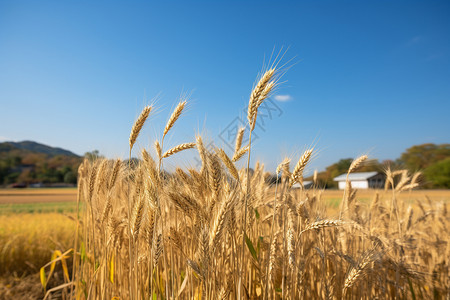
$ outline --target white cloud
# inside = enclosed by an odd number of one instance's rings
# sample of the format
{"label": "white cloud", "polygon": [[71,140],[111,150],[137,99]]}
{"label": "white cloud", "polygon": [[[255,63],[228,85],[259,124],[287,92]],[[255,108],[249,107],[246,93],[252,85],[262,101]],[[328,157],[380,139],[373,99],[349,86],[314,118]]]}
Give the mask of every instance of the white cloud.
{"label": "white cloud", "polygon": [[0,136],[0,142],[9,141],[11,140],[7,137],[1,136]]}
{"label": "white cloud", "polygon": [[427,61],[431,61],[441,58],[443,56],[440,52],[439,54],[433,54],[428,56],[425,60],[425,61],[429,62]]}
{"label": "white cloud", "polygon": [[293,98],[292,96],[288,95],[276,95],[274,96],[275,100],[282,102],[286,102],[292,100]]}
{"label": "white cloud", "polygon": [[406,46],[410,47],[419,43],[423,41],[423,37],[421,36],[416,36],[412,38],[407,42]]}

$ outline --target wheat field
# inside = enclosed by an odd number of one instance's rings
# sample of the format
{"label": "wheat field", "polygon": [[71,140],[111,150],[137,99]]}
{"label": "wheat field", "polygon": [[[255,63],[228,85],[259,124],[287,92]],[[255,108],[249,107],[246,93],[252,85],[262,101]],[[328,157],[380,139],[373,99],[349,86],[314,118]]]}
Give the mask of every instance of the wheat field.
{"label": "wheat field", "polygon": [[[315,150],[307,149],[298,160],[284,159],[276,169],[277,183],[268,184],[269,173],[260,162],[250,170],[251,142],[259,107],[279,83],[278,69],[270,68],[263,73],[251,92],[247,117],[249,126],[238,130],[234,153],[226,153],[222,148],[206,149],[201,136],[170,149],[164,149],[164,139],[182,115],[186,104],[185,100],[180,101],[169,118],[161,138],[154,143],[154,149],[142,149],[139,160],[131,160],[132,151],[140,132],[152,110],[151,106],[145,107],[132,128],[129,141],[130,160],[85,160],[79,169],[78,204],[83,210],[77,217],[76,236],[73,247],[65,253],[58,252],[46,268],[41,269],[41,281],[45,287],[53,266],[73,255],[72,273],[64,277],[64,284],[46,291],[48,297],[87,299],[378,299],[414,299],[421,298],[448,299],[450,295],[450,233],[450,215],[445,201],[433,201],[426,197],[414,202],[409,201],[407,195],[418,186],[418,175],[402,170],[387,170],[386,191],[376,193],[368,200],[361,201],[348,180],[342,199],[336,208],[331,208],[323,198],[323,190],[316,187],[293,189],[294,183],[303,183],[303,172]],[[164,172],[164,159],[188,149],[196,149],[202,162],[201,169],[177,169],[171,174]],[[368,157],[362,156],[355,159],[348,172],[354,172]],[[236,163],[241,160],[247,166],[239,169]],[[248,144],[242,145],[244,135],[248,135]]]}

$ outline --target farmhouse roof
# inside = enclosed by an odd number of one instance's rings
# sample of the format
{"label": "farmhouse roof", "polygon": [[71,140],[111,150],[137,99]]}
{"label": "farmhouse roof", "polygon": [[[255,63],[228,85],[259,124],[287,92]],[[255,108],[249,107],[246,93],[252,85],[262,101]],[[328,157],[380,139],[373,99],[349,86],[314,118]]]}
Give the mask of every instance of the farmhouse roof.
{"label": "farmhouse roof", "polygon": [[[348,177],[350,181],[365,180],[366,180],[378,174],[378,172],[374,171],[372,172],[368,172],[350,173]],[[333,179],[335,181],[346,181],[347,176],[347,172],[343,174],[338,176]]]}
{"label": "farmhouse roof", "polygon": [[[304,187],[308,187],[308,186],[313,184],[313,181],[303,181],[303,185]],[[300,188],[301,186],[298,182],[296,183],[291,187],[294,188]]]}

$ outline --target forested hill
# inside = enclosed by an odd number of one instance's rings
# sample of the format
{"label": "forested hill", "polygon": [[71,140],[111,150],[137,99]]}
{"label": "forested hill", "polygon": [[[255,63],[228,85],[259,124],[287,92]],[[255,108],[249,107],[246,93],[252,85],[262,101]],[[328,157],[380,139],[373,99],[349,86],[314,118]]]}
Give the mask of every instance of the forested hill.
{"label": "forested hill", "polygon": [[[52,147],[32,141],[24,141],[22,142],[6,142],[0,143],[0,153],[7,152],[20,152],[24,153],[27,151],[45,154],[49,156],[63,155],[77,157],[79,156],[70,151],[56,147]],[[24,149],[25,151],[19,151]]]}
{"label": "forested hill", "polygon": [[55,183],[67,183],[72,184],[76,183],[76,179],[77,169],[83,158],[70,151],[64,149],[52,147],[31,141],[24,141],[22,142],[6,142],[0,143],[0,186],[15,183],[31,184],[36,183],[50,184]]}

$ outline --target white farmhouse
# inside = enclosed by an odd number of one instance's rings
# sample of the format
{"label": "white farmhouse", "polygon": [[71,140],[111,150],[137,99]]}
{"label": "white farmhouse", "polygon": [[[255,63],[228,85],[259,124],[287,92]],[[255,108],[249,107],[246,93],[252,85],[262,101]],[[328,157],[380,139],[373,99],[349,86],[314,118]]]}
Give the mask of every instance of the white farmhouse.
{"label": "white farmhouse", "polygon": [[[303,183],[303,187],[306,189],[311,188],[313,185],[313,181],[304,181]],[[301,187],[300,183],[296,182],[298,183],[296,183],[291,187],[294,189],[300,189]]]}
{"label": "white farmhouse", "polygon": [[[348,177],[350,181],[353,188],[357,189],[380,188],[384,188],[385,179],[384,175],[378,172],[369,172],[351,173]],[[338,182],[339,189],[345,189],[345,184],[347,178],[347,173],[341,175],[334,178],[333,180]]]}

